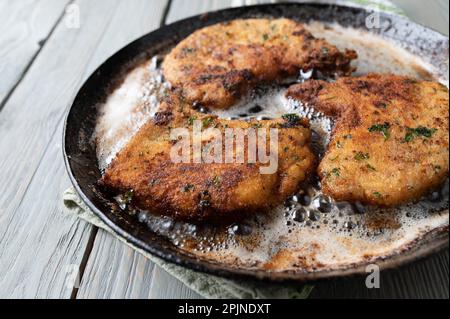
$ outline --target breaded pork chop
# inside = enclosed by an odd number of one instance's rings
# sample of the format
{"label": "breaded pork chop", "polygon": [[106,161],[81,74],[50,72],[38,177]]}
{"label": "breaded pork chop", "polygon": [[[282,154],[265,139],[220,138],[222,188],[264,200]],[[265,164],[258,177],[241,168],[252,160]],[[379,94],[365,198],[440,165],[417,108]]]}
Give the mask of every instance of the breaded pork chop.
{"label": "breaded pork chop", "polygon": [[324,192],[339,201],[360,201],[364,203],[385,206],[392,206],[420,198],[431,189],[439,186],[448,175],[449,161],[449,104],[447,88],[438,83],[417,81],[406,77],[374,74],[365,77],[353,78],[341,78],[335,83],[312,81],[291,87],[287,92],[287,96],[307,103],[326,114],[337,117],[331,141],[327,151],[318,168]]}
{"label": "breaded pork chop", "polygon": [[163,63],[164,76],[172,85],[180,90],[185,99],[192,103],[197,103],[214,108],[228,108],[252,87],[259,83],[270,82],[289,76],[297,75],[300,69],[307,71],[312,69],[321,71],[326,74],[332,74],[337,73],[347,75],[352,72],[351,61],[356,58],[356,52],[352,51],[340,52],[335,46],[328,44],[325,40],[314,38],[304,25],[288,19],[249,19],[245,20],[235,20],[203,28],[195,32],[177,45],[166,57]]}
{"label": "breaded pork chop", "polygon": [[[107,170],[100,183],[116,194],[133,192],[133,201],[139,208],[185,220],[225,219],[230,220],[237,219],[249,213],[264,211],[278,204],[298,190],[299,185],[313,169],[314,156],[310,150],[310,132],[307,121],[291,115],[277,121],[226,121],[210,115],[201,114],[190,109],[189,105],[183,103],[174,95],[170,95],[154,118],[141,128],[137,134],[118,155]],[[277,128],[278,132],[278,169],[273,174],[261,174],[260,168],[269,166],[258,161],[253,164],[247,162],[249,152],[245,152],[245,161],[241,163],[174,163],[170,155],[172,147],[177,142],[170,139],[170,130],[174,128],[187,128],[192,132],[194,123],[201,123],[202,129],[215,128],[219,130],[224,141],[224,133],[227,128],[256,128],[260,129]],[[207,150],[209,136],[202,138],[203,151]],[[248,140],[243,143],[236,142],[237,147],[247,149]],[[231,158],[236,158],[236,149]],[[187,152],[192,154],[192,148]]]}

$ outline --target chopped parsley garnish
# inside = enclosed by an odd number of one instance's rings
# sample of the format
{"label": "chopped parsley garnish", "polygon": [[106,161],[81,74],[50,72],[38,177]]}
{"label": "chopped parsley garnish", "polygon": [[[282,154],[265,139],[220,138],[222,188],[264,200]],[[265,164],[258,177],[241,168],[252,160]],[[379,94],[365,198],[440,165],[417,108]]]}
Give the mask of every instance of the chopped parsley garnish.
{"label": "chopped parsley garnish", "polygon": [[205,118],[202,122],[202,126],[205,128],[211,126],[209,125],[213,122],[213,118],[209,117],[210,118]]}
{"label": "chopped parsley garnish", "polygon": [[191,184],[187,184],[182,187],[182,192],[187,193],[185,192],[189,192],[195,189],[195,186]]}
{"label": "chopped parsley garnish", "polygon": [[386,122],[383,124],[376,124],[372,126],[369,128],[369,132],[380,132],[386,140],[389,139],[390,135],[390,130],[389,132],[390,126],[390,124]]}
{"label": "chopped parsley garnish", "polygon": [[416,137],[420,137],[431,138],[433,134],[438,130],[436,129],[431,129],[426,127],[420,126],[416,128],[407,128],[407,133],[406,133],[404,141],[406,142],[410,142]]}
{"label": "chopped parsley garnish", "polygon": [[370,157],[369,153],[358,152],[355,156],[355,160],[360,161],[366,160],[371,158]]}
{"label": "chopped parsley garnish", "polygon": [[186,48],[182,48],[182,52],[185,54],[190,54],[195,52],[196,50],[195,48],[189,47],[184,47]]}
{"label": "chopped parsley garnish", "polygon": [[123,193],[123,197],[122,197],[124,202],[128,204],[132,202],[134,194],[133,190],[130,190],[124,194]]}
{"label": "chopped parsley garnish", "polygon": [[376,171],[375,167],[371,166],[373,165],[368,164],[367,163],[366,168],[372,171]]}
{"label": "chopped parsley garnish", "polygon": [[195,116],[190,116],[188,119],[188,125],[193,125],[194,121],[198,118]]}
{"label": "chopped parsley garnish", "polygon": [[267,41],[269,39],[269,35],[265,33],[266,34],[262,34],[264,35],[262,36],[264,41]]}
{"label": "chopped parsley garnish", "polygon": [[339,168],[335,168],[330,172],[337,177],[340,177],[340,174],[341,172]]}
{"label": "chopped parsley garnish", "polygon": [[282,115],[282,118],[287,121],[291,123],[295,123],[299,121],[300,119],[300,117],[296,114],[286,114]]}
{"label": "chopped parsley garnish", "polygon": [[373,195],[378,198],[381,198],[382,196],[382,194],[378,192],[374,192]]}

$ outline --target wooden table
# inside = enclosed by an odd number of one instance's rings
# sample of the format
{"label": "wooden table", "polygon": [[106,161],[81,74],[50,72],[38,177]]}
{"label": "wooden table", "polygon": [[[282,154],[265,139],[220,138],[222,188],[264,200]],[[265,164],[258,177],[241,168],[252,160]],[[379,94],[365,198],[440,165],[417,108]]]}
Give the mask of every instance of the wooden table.
{"label": "wooden table", "polygon": [[[199,296],[149,261],[104,232],[64,213],[61,195],[70,185],[63,163],[61,144],[63,116],[80,86],[92,71],[119,48],[166,23],[206,11],[244,4],[243,0],[62,0],[0,0],[0,186],[0,298],[195,298]],[[423,261],[383,275],[381,279],[381,289],[366,290],[363,278],[318,284],[311,297],[398,297],[449,298],[449,256],[447,251]],[[399,1],[400,5],[406,5],[410,15],[443,31],[448,32],[448,1]],[[76,269],[80,270],[81,281],[78,288],[73,288],[70,279]],[[75,16],[79,10],[79,28]]]}

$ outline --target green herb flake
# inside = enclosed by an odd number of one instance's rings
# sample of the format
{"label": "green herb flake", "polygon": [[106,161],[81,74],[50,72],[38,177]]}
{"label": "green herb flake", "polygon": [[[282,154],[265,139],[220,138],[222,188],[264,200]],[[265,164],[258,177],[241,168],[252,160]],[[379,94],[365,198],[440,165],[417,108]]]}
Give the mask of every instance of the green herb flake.
{"label": "green herb flake", "polygon": [[340,177],[341,171],[339,168],[335,168],[330,172],[337,177]]}
{"label": "green herb flake", "polygon": [[437,130],[438,129],[431,129],[426,127],[420,126],[416,128],[407,128],[407,132],[404,139],[405,142],[410,142],[415,139],[413,138],[420,137],[431,138],[433,135]]}
{"label": "green herb flake", "polygon": [[291,123],[297,123],[300,119],[300,117],[296,114],[286,114],[282,115],[282,118],[286,121],[290,122]]}
{"label": "green herb flake", "polygon": [[369,153],[358,152],[355,156],[354,159],[358,161],[361,161],[370,159],[370,157]]}
{"label": "green herb flake", "polygon": [[134,191],[132,190],[130,190],[121,195],[121,201],[125,204],[130,204],[132,200],[134,195]]}
{"label": "green herb flake", "polygon": [[262,35],[264,41],[267,41],[269,38],[269,36],[266,32],[264,35],[263,33],[263,37]]}
{"label": "green herb flake", "polygon": [[185,54],[191,54],[195,52],[196,50],[195,48],[189,47],[184,47],[183,49],[182,47],[182,52]]}
{"label": "green herb flake", "polygon": [[379,192],[374,192],[373,195],[378,198],[381,198],[382,196],[383,195]]}
{"label": "green herb flake", "polygon": [[188,125],[193,125],[194,121],[198,118],[195,116],[190,116],[188,119]]}
{"label": "green herb flake", "polygon": [[187,184],[182,187],[182,192],[186,193],[191,191],[195,189],[195,186],[191,184]]}
{"label": "green herb flake", "polygon": [[386,140],[390,138],[390,124],[386,122],[383,124],[376,124],[374,125],[369,128],[369,132],[380,132]]}
{"label": "green herb flake", "polygon": [[213,121],[213,118],[210,117],[208,118],[203,119],[202,124],[203,127],[206,128],[210,126]]}
{"label": "green herb flake", "polygon": [[366,167],[368,169],[371,171],[376,171],[375,167],[371,166],[373,165],[367,164]]}

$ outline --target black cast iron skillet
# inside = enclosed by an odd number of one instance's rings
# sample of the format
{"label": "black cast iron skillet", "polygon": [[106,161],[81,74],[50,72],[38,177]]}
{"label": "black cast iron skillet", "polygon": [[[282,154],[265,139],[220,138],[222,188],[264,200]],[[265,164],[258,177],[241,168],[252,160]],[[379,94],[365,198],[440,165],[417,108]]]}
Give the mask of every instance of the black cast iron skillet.
{"label": "black cast iron skillet", "polygon": [[[66,118],[63,141],[64,156],[68,172],[75,188],[89,208],[120,236],[140,248],[167,261],[195,270],[220,276],[277,282],[303,282],[335,277],[364,274],[366,265],[349,265],[344,269],[313,272],[281,272],[273,273],[262,270],[247,270],[201,259],[180,250],[164,238],[157,235],[137,221],[135,217],[111,211],[112,198],[102,192],[95,184],[100,177],[96,156],[95,147],[90,140],[95,128],[99,105],[103,102],[122,74],[145,59],[165,52],[196,29],[220,22],[239,18],[262,17],[284,17],[306,22],[313,20],[329,23],[333,22],[379,34],[398,43],[415,55],[422,57],[433,65],[448,79],[448,64],[449,45],[448,38],[402,17],[381,13],[380,17],[383,28],[367,30],[365,21],[370,12],[363,9],[331,5],[290,3],[290,4],[264,5],[229,9],[205,14],[183,20],[161,28],[142,37],[125,47],[110,58],[95,71],[80,89]],[[448,226],[434,231],[415,243],[406,251],[376,262],[382,269],[394,268],[448,247]]]}

